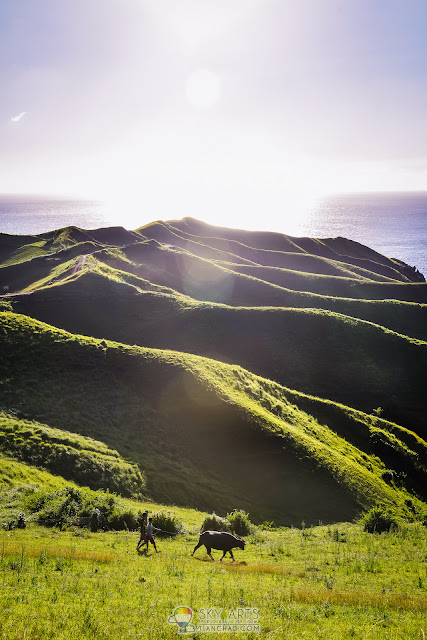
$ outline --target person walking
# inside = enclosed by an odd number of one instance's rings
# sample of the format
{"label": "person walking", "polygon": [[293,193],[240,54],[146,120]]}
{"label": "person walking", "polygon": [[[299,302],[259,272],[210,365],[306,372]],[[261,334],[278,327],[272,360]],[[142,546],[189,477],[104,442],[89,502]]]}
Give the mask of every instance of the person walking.
{"label": "person walking", "polygon": [[[143,512],[141,521],[140,534],[140,538],[137,545],[136,550],[139,551],[140,547],[145,543],[146,531],[148,516],[148,512],[147,510]],[[147,543],[147,547],[148,549],[148,545]]]}
{"label": "person walking", "polygon": [[146,531],[144,544],[146,544],[148,551],[148,544],[150,541],[153,545],[156,552],[156,553],[160,552],[157,549],[153,535],[154,530],[155,531],[159,531],[161,530],[153,526],[151,516],[148,520],[148,524],[146,526]]}

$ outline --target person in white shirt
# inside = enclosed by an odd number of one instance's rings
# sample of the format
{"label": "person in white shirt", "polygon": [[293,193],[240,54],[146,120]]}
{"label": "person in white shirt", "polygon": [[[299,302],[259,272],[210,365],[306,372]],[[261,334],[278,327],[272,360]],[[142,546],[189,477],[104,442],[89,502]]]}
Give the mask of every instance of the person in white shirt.
{"label": "person in white shirt", "polygon": [[155,541],[153,536],[153,532],[155,531],[159,531],[161,530],[153,526],[151,516],[148,520],[148,524],[146,526],[146,532],[145,537],[144,544],[146,544],[148,551],[148,542],[152,543],[157,554],[159,552],[156,547]]}

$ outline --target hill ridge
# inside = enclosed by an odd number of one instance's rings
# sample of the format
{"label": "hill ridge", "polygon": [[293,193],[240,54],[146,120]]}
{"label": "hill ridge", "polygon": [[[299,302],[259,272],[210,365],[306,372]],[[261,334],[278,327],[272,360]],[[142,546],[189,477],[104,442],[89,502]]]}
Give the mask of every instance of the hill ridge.
{"label": "hill ridge", "polygon": [[[93,231],[70,227],[35,236],[0,237],[0,341],[3,356],[0,365],[0,411],[17,421],[15,431],[5,417],[2,437],[8,452],[44,466],[45,438],[56,453],[76,460],[73,446],[52,440],[53,428],[64,434],[59,439],[88,437],[102,442],[124,460],[113,474],[118,482],[123,469],[140,474],[142,490],[155,500],[224,511],[238,506],[251,512],[256,521],[269,520],[284,524],[306,519],[328,522],[350,519],[373,504],[387,505],[410,517],[424,509],[427,464],[427,403],[423,386],[427,360],[427,285],[411,267],[344,238],[316,239],[220,228],[186,218],[181,220],[157,221],[131,232],[117,226]],[[96,467],[99,453],[88,448],[81,459]],[[79,476],[71,463],[71,481]]]}

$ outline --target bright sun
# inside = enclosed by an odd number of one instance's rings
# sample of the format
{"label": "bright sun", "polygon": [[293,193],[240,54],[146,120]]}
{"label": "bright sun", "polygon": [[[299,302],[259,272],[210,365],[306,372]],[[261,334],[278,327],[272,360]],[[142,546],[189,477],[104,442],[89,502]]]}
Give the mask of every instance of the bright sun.
{"label": "bright sun", "polygon": [[206,69],[201,69],[193,72],[187,77],[186,84],[186,95],[189,102],[193,107],[200,109],[209,109],[219,100],[221,93],[221,81],[218,75]]}

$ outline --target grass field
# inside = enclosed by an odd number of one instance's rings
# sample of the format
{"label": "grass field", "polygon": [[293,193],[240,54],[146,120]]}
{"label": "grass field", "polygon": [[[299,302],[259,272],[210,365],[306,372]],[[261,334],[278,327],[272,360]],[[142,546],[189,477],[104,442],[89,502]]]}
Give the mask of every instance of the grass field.
{"label": "grass field", "polygon": [[[194,612],[186,637],[234,637],[234,631],[211,633],[199,624],[231,621],[259,625],[259,630],[242,626],[238,637],[276,639],[426,640],[427,624],[427,407],[424,378],[427,365],[427,283],[416,269],[345,238],[314,239],[219,228],[188,218],[166,222],[158,221],[131,232],[119,227],[90,230],[69,227],[35,236],[0,236],[0,638],[7,640],[116,640],[135,637],[161,639],[178,637],[175,609],[186,606]],[[248,511],[254,524],[246,536],[246,550],[235,549],[235,562],[211,560],[201,548],[191,557],[206,512],[227,516],[236,509]],[[175,536],[158,537],[159,553],[135,551],[141,509],[148,508],[159,525],[171,510]],[[367,532],[367,518],[378,526],[384,517],[385,533]]]}
{"label": "grass field", "polygon": [[396,529],[381,534],[365,532],[360,524],[347,523],[311,526],[301,521],[296,528],[275,528],[271,522],[254,528],[245,536],[246,549],[234,549],[235,562],[228,557],[220,564],[221,551],[213,551],[214,561],[210,560],[202,546],[191,558],[206,513],[192,509],[121,499],[122,508],[138,512],[148,508],[150,515],[165,511],[182,524],[182,533],[175,536],[156,534],[158,554],[151,547],[137,554],[138,531],[91,531],[71,525],[63,530],[37,526],[28,511],[26,529],[9,528],[8,522],[29,504],[26,498],[39,488],[56,493],[71,485],[61,478],[22,463],[2,458],[0,469],[0,637],[9,640],[111,640],[138,637],[157,639],[177,637],[177,625],[167,622],[177,607],[190,607],[193,612],[192,625],[206,624],[209,609],[211,624],[233,616],[248,624],[256,618],[260,632],[212,633],[197,631],[186,636],[196,638],[303,638],[416,640],[423,639],[427,620],[427,528],[419,522],[409,523],[401,520]]}
{"label": "grass field", "polygon": [[[177,625],[169,624],[167,619],[179,605],[193,609],[193,623],[202,622],[203,609],[218,608],[223,618],[232,610],[259,609],[260,633],[194,633],[190,637],[294,638],[299,640],[315,638],[371,640],[423,640],[427,626],[427,584],[426,527],[404,524],[396,531],[379,535],[364,533],[359,525],[346,523],[297,529],[256,530],[248,537],[245,551],[235,550],[235,563],[229,559],[219,562],[220,552],[213,551],[214,563],[209,558],[202,547],[191,557],[203,514],[174,509],[187,528],[184,536],[157,538],[158,552],[136,553],[137,532],[111,532],[89,533],[78,529],[62,532],[36,527],[0,533],[0,637],[10,640],[42,640],[113,639],[137,637],[159,639],[177,637]],[[148,504],[150,512],[159,506]]]}

